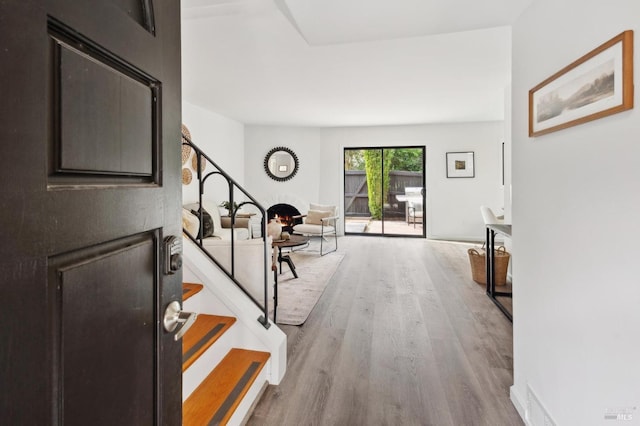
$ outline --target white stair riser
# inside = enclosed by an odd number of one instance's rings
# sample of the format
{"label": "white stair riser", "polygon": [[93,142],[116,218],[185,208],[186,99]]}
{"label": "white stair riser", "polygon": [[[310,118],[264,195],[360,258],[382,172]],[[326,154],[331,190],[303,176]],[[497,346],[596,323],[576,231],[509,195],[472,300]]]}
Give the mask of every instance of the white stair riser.
{"label": "white stair riser", "polygon": [[184,275],[192,281],[204,284],[205,288],[198,294],[185,302],[185,310],[190,311],[190,307],[195,306],[193,311],[218,315],[227,315],[235,317],[237,321],[234,327],[239,329],[234,335],[236,339],[234,343],[236,347],[269,352],[271,356],[271,366],[268,370],[270,384],[279,384],[286,371],[286,335],[273,323],[269,329],[265,329],[258,321],[258,317],[263,314],[226,275],[203,254],[199,250],[190,240],[184,240]]}
{"label": "white stair riser", "polygon": [[190,312],[196,312],[200,314],[208,314],[224,316],[230,316],[235,317],[236,315],[221,302],[209,289],[205,284],[203,289],[195,295],[188,299],[183,304],[183,310]]}
{"label": "white stair riser", "polygon": [[261,394],[264,386],[268,381],[267,379],[268,375],[267,371],[270,370],[271,360],[269,360],[255,380],[230,419],[228,425],[231,426],[239,426],[244,424],[248,413],[250,412],[254,403]]}
{"label": "white stair riser", "polygon": [[233,343],[234,339],[233,334],[238,331],[234,324],[189,367],[183,374],[183,403],[191,394],[227,354],[231,348],[235,347]]}

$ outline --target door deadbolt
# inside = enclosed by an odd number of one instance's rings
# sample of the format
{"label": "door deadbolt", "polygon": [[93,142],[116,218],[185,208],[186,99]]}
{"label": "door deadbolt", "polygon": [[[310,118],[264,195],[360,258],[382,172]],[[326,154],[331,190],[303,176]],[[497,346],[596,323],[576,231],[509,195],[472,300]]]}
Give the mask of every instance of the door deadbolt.
{"label": "door deadbolt", "polygon": [[181,269],[183,260],[182,257],[182,239],[174,236],[170,236],[164,239],[165,272],[166,275],[170,275],[174,274]]}

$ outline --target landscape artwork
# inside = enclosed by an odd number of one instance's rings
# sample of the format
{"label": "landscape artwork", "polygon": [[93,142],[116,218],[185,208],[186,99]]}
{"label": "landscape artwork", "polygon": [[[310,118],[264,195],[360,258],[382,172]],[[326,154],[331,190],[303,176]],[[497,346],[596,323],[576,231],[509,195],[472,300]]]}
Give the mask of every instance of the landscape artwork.
{"label": "landscape artwork", "polygon": [[529,92],[529,136],[538,136],[613,114],[633,107],[633,31],[629,30],[615,37],[587,54],[540,84]]}
{"label": "landscape artwork", "polygon": [[614,80],[615,76],[614,65],[614,60],[610,60],[581,76],[541,97],[536,106],[537,114],[537,122],[540,123],[561,115],[566,111],[576,110],[580,108],[606,98],[613,97],[615,92],[614,87]]}

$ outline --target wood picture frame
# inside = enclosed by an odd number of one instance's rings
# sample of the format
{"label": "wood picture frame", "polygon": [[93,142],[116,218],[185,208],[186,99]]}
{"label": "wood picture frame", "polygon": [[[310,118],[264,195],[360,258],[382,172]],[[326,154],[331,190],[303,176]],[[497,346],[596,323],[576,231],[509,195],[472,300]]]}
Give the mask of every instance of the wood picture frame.
{"label": "wood picture frame", "polygon": [[545,80],[529,91],[529,136],[534,137],[570,127],[607,116],[633,108],[633,30],[626,30],[580,58]]}
{"label": "wood picture frame", "polygon": [[474,152],[446,152],[447,174],[447,178],[475,178],[475,165]]}

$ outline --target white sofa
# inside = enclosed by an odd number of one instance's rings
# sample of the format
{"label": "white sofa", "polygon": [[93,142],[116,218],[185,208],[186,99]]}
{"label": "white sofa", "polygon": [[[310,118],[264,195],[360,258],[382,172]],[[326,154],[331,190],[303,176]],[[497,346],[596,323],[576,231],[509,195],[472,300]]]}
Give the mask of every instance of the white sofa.
{"label": "white sofa", "polygon": [[[262,303],[264,295],[264,271],[267,275],[269,304],[273,304],[273,297],[274,275],[272,271],[273,257],[274,252],[271,247],[271,237],[267,237],[267,241],[266,248],[262,238],[240,240],[234,241],[235,254],[234,258],[235,266],[235,278],[258,302]],[[231,273],[231,245],[229,240],[207,238],[203,240],[203,246],[227,272]]]}
{"label": "white sofa", "polygon": [[[251,229],[249,219],[245,218],[236,218],[234,228],[225,227],[221,218],[218,206],[216,202],[209,200],[203,200],[203,204],[204,210],[210,214],[213,222],[213,235],[204,239],[231,240],[232,231],[234,240],[245,240],[251,238]],[[187,230],[192,236],[196,237],[199,229],[199,218],[191,213],[193,211],[197,212],[199,208],[199,203],[190,203],[183,206],[183,228]]]}
{"label": "white sofa", "polygon": [[[203,247],[228,273],[232,273],[231,260],[231,236],[234,232],[234,260],[235,266],[234,277],[258,302],[263,303],[264,293],[264,273],[266,272],[267,278],[269,303],[273,304],[273,294],[274,278],[272,270],[274,251],[271,246],[271,237],[268,237],[266,247],[262,238],[252,239],[249,218],[237,218],[234,229],[225,227],[220,215],[217,203],[210,200],[203,200],[203,207],[212,217],[214,231],[212,236],[203,238]],[[197,236],[199,229],[199,218],[190,212],[198,210],[198,202],[183,205],[183,228],[193,237]]]}

